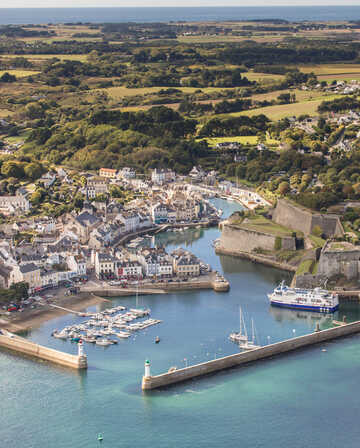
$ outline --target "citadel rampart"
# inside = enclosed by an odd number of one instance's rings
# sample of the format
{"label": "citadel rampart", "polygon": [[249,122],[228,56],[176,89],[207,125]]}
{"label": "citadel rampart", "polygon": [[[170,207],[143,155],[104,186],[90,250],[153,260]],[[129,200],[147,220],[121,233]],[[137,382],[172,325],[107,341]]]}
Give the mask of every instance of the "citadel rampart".
{"label": "citadel rampart", "polygon": [[328,215],[317,213],[312,213],[307,210],[297,206],[284,199],[279,199],[273,213],[272,217],[273,221],[291,229],[300,231],[307,235],[311,234],[315,226],[319,226],[326,237],[343,236],[344,232],[339,217],[336,215]]}
{"label": "citadel rampart", "polygon": [[[269,234],[248,229],[244,229],[238,226],[225,223],[222,224],[222,231],[219,246],[225,249],[230,250],[236,254],[236,251],[243,252],[251,252],[258,248],[274,251],[276,240],[276,235]],[[281,236],[281,248],[288,250],[296,250],[296,241],[295,237],[285,236]]]}

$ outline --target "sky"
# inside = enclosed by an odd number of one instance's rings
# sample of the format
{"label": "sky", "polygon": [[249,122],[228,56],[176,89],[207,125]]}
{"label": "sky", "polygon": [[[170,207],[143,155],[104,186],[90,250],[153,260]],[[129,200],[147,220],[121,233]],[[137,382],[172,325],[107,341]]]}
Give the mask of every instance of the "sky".
{"label": "sky", "polygon": [[351,5],[360,6],[360,0],[180,0],[90,0],[0,0],[0,8],[33,8],[42,7],[44,8],[55,7],[59,8],[64,7],[153,7],[159,6],[164,7],[166,6],[171,7],[210,6],[267,6],[318,6]]}

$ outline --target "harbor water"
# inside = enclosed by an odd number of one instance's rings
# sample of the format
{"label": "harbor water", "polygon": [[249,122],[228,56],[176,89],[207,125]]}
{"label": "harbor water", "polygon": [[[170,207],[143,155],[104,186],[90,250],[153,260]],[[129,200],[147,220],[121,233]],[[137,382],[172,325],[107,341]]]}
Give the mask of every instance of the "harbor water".
{"label": "harbor water", "polygon": [[[181,367],[237,352],[237,346],[228,340],[229,333],[239,329],[239,305],[243,311],[247,325],[254,319],[258,340],[262,345],[311,332],[318,321],[323,329],[330,325],[330,318],[314,313],[270,308],[266,295],[283,279],[290,280],[290,275],[278,270],[231,257],[215,256],[211,242],[220,236],[217,228],[195,229],[180,232],[166,232],[156,237],[155,244],[165,244],[169,250],[184,246],[225,276],[231,284],[230,293],[216,293],[210,290],[181,292],[139,297],[139,306],[150,307],[153,317],[163,322],[113,346],[102,347],[85,344],[89,365],[88,372],[74,372],[0,350],[0,446],[15,448],[86,448],[99,446],[98,433],[103,435],[102,447],[117,448],[137,447],[176,448],[241,446],[250,448],[271,446],[301,448],[312,445],[319,447],[357,446],[360,433],[357,416],[360,408],[360,394],[358,386],[358,373],[360,366],[360,338],[356,336],[328,343],[245,367],[226,371],[165,389],[142,393],[141,386],[145,358],[150,360],[153,374],[165,372],[172,366]],[[49,321],[25,335],[32,340],[65,351],[76,353],[77,345],[51,337],[51,330],[85,320],[73,315],[66,315]],[[344,314],[351,320],[360,319],[358,304],[342,306],[334,318],[340,320]],[[135,297],[125,297],[88,309],[95,311],[116,305],[135,306]],[[236,204],[215,199],[216,206],[224,210],[224,217],[240,207]],[[155,336],[160,336],[161,343],[154,344]]]}

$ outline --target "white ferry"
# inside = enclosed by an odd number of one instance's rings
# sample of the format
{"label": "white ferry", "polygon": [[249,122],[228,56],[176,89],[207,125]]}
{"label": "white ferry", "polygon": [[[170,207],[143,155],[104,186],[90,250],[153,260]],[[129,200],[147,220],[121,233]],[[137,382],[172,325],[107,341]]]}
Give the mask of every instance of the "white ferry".
{"label": "white ferry", "polygon": [[319,312],[330,313],[335,312],[339,306],[338,295],[331,293],[327,290],[324,290],[320,288],[316,288],[312,290],[307,289],[293,288],[287,287],[283,281],[272,293],[268,295],[271,305],[280,307],[300,309]]}

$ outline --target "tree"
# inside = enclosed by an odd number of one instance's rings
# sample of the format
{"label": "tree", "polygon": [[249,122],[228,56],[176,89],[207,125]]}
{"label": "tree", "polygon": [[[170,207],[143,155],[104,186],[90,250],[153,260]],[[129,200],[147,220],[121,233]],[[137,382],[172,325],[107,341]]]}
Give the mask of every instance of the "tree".
{"label": "tree", "polygon": [[278,188],[279,193],[282,195],[286,195],[290,190],[290,188],[289,183],[284,181],[285,182],[281,182]]}
{"label": "tree", "polygon": [[18,299],[18,300],[22,298],[26,299],[28,298],[28,294],[29,284],[26,282],[17,282],[19,283],[15,283],[10,286],[10,289],[14,291]]}
{"label": "tree", "polygon": [[0,78],[0,82],[9,83],[15,82],[17,79],[15,75],[12,75],[7,72],[5,72]]}
{"label": "tree", "polygon": [[7,161],[5,162],[4,162],[1,168],[1,174],[7,177],[13,177],[19,179],[25,178],[24,177],[24,171],[23,167],[20,163],[13,161]]}
{"label": "tree", "polygon": [[43,198],[45,194],[45,191],[41,188],[39,188],[31,195],[30,200],[33,205],[39,205],[42,201]]}
{"label": "tree", "polygon": [[26,177],[34,181],[35,180],[41,177],[44,171],[42,165],[38,163],[31,163],[27,165],[26,165],[24,169],[24,170]]}

